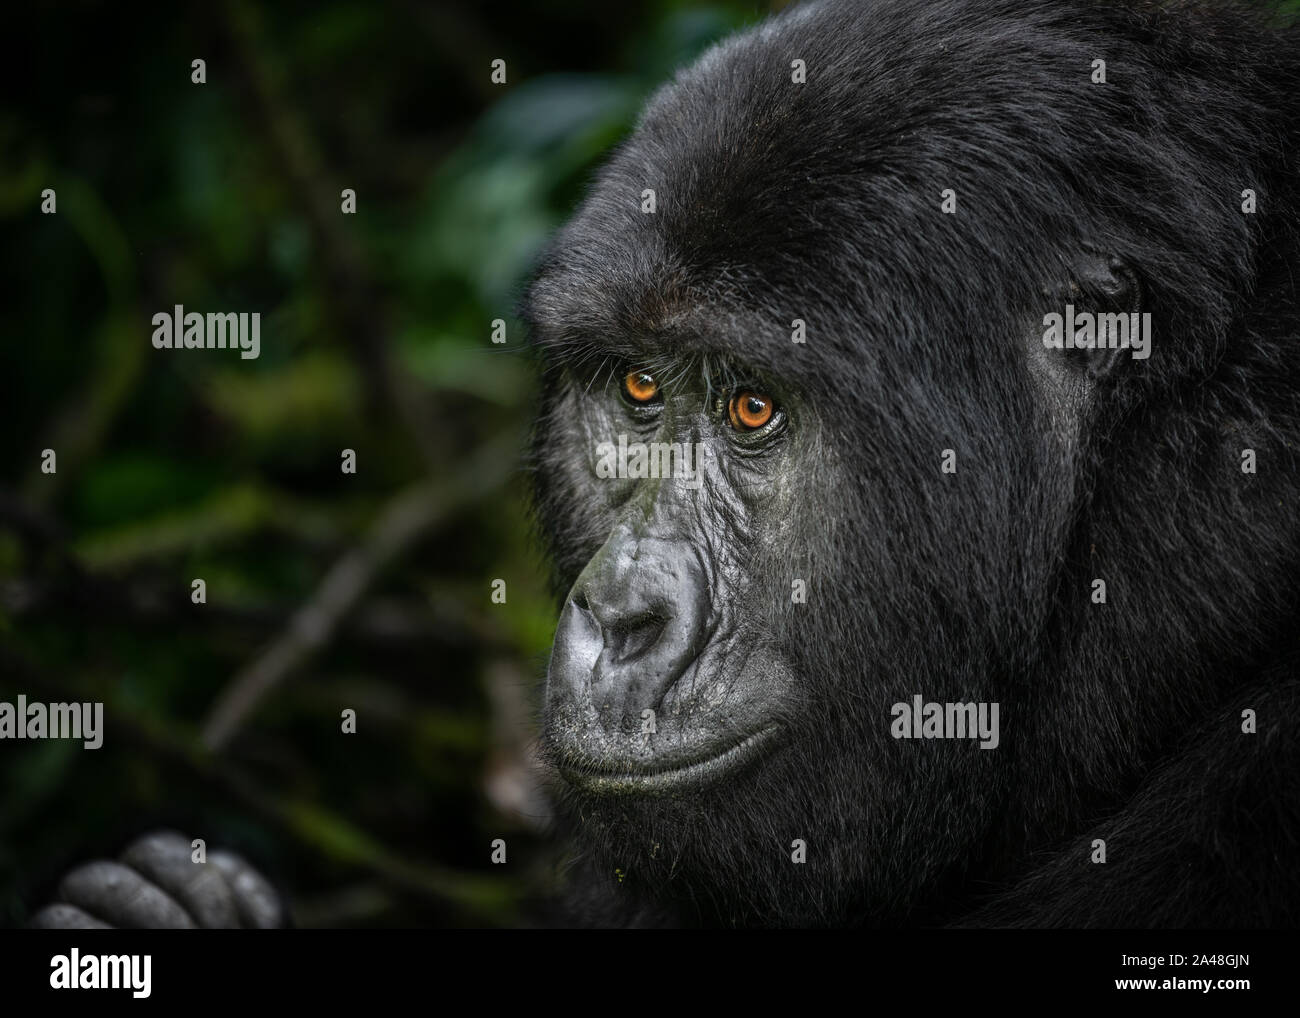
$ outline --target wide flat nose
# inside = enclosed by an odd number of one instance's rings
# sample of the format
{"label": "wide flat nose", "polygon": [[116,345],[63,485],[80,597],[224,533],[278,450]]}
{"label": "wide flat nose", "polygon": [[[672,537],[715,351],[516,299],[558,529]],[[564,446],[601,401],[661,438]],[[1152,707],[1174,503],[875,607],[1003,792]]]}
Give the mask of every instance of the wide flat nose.
{"label": "wide flat nose", "polygon": [[642,710],[659,708],[665,695],[698,654],[707,620],[708,593],[704,575],[691,548],[684,544],[616,532],[588,565],[572,589],[558,626],[547,683],[554,691],[584,699],[588,694],[607,728],[621,727],[640,722]]}

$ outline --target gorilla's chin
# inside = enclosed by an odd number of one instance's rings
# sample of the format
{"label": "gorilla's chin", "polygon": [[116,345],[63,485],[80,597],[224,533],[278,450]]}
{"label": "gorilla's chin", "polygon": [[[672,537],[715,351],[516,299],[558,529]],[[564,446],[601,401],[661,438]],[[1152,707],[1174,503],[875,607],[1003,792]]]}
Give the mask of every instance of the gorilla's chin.
{"label": "gorilla's chin", "polygon": [[781,706],[792,686],[790,669],[777,655],[765,652],[742,654],[734,645],[721,652],[707,652],[689,665],[678,681],[650,709],[638,709],[621,696],[605,696],[604,683],[589,671],[577,676],[567,672],[572,662],[554,655],[548,677],[543,744],[545,755],[553,768],[573,790],[603,795],[674,794],[704,787],[741,772],[768,753],[781,740]]}

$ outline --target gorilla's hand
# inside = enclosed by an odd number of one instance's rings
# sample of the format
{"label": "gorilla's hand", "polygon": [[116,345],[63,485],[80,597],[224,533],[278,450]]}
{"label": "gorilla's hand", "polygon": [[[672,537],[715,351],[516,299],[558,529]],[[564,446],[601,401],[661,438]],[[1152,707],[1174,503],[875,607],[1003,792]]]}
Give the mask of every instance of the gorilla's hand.
{"label": "gorilla's hand", "polygon": [[224,850],[211,852],[206,863],[193,863],[190,840],[175,832],[153,832],[133,842],[116,862],[93,861],[75,869],[62,880],[57,893],[59,903],[48,905],[31,919],[31,927],[49,929],[130,928],[278,928],[284,924],[283,907],[271,884],[241,858]]}

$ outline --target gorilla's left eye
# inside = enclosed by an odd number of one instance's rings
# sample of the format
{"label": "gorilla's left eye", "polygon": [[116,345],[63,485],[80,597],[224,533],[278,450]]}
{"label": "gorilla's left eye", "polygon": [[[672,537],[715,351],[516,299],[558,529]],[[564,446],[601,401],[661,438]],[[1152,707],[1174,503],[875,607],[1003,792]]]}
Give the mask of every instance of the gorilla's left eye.
{"label": "gorilla's left eye", "polygon": [[770,422],[775,412],[774,400],[764,394],[749,390],[741,390],[731,398],[728,408],[729,418],[734,429],[744,432],[757,430]]}
{"label": "gorilla's left eye", "polygon": [[633,370],[626,375],[623,381],[622,390],[625,399],[632,404],[638,406],[647,406],[653,404],[659,397],[659,387],[657,381],[649,372],[642,370]]}

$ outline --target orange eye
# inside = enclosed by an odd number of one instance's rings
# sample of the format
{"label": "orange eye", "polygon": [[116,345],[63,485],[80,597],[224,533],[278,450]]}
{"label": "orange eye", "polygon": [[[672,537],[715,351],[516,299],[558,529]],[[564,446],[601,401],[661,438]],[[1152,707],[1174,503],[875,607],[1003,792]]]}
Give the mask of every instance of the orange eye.
{"label": "orange eye", "polygon": [[637,404],[646,404],[652,401],[658,394],[658,385],[652,375],[645,371],[631,371],[624,379],[624,392],[631,401]]}
{"label": "orange eye", "polygon": [[745,389],[734,395],[729,404],[729,416],[733,427],[742,431],[751,431],[762,427],[770,421],[774,412],[773,402],[769,397]]}

